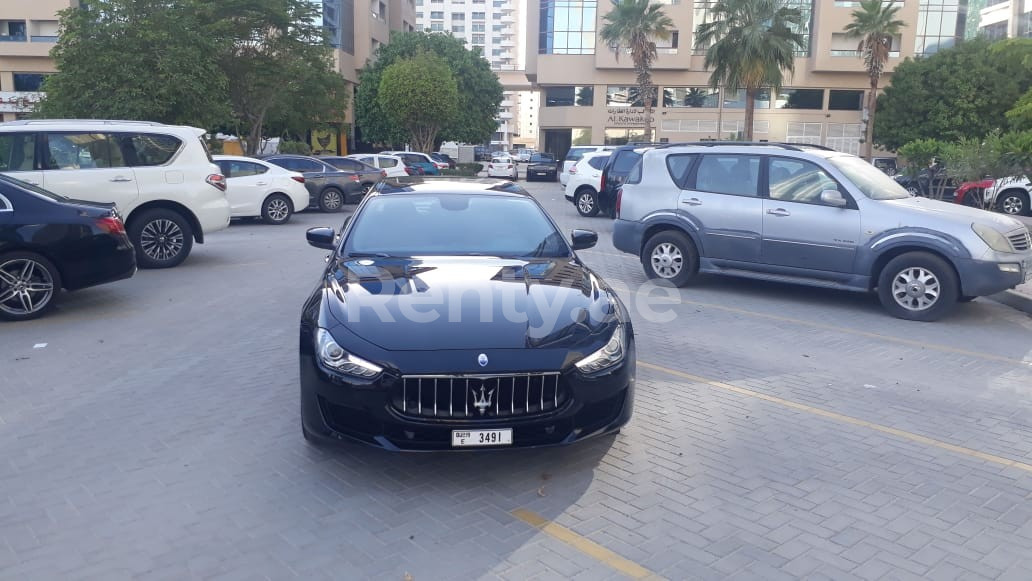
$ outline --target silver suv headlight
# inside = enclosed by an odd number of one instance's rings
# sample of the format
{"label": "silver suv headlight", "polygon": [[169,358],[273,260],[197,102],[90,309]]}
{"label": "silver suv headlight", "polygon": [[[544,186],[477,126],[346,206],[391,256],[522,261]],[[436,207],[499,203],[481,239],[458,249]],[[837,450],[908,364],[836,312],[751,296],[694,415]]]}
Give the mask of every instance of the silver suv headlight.
{"label": "silver suv headlight", "polygon": [[337,344],[329,332],[319,327],[316,332],[317,348],[317,356],[324,365],[342,374],[364,379],[373,379],[382,372],[382,368],[370,362],[350,354]]}
{"label": "silver suv headlight", "polygon": [[994,251],[1008,253],[1013,253],[1014,251],[1008,239],[1003,234],[988,226],[976,223],[973,223],[971,227],[974,232]]}
{"label": "silver suv headlight", "polygon": [[574,364],[582,373],[591,374],[608,369],[617,365],[623,361],[626,355],[624,332],[624,327],[621,323],[616,328],[608,342],[600,349],[578,361]]}

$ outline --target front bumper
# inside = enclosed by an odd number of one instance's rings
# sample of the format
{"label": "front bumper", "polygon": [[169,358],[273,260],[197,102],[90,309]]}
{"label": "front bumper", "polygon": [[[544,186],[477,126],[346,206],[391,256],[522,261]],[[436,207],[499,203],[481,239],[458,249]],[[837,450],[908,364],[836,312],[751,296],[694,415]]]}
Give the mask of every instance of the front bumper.
{"label": "front bumper", "polygon": [[613,372],[594,378],[586,378],[572,371],[564,373],[566,400],[559,408],[550,412],[518,417],[474,419],[414,418],[399,412],[391,403],[394,385],[400,379],[386,375],[372,385],[363,386],[344,383],[330,376],[316,362],[312,354],[303,352],[300,357],[301,403],[302,424],[309,435],[325,441],[354,441],[394,451],[421,451],[452,450],[451,435],[453,430],[512,428],[513,445],[459,449],[468,450],[523,448],[566,444],[617,430],[629,420],[633,411],[635,366],[633,341],[625,362]]}
{"label": "front bumper", "polygon": [[[1016,254],[999,261],[988,261],[968,259],[956,259],[955,264],[960,277],[961,293],[967,296],[983,296],[995,294],[1015,287],[1025,282],[1032,280],[1032,254]],[[1013,272],[1001,270],[1000,264],[1017,265],[1018,272]]]}

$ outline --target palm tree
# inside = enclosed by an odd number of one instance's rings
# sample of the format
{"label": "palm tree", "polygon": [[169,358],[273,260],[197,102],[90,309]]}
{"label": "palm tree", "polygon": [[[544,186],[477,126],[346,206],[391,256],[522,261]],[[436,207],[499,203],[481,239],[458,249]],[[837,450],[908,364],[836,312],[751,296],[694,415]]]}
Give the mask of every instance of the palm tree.
{"label": "palm tree", "polygon": [[802,24],[802,15],[798,9],[786,7],[784,0],[720,0],[710,9],[711,21],[698,25],[695,45],[697,49],[706,48],[704,66],[712,71],[709,84],[716,89],[722,86],[733,93],[745,88],[746,100],[744,139],[750,142],[753,138],[753,124],[756,97],[761,88],[770,87],[776,95],[783,83],[783,70],[794,72],[795,52],[805,46],[805,38],[794,30]]}
{"label": "palm tree", "polygon": [[864,148],[864,157],[870,160],[873,154],[873,131],[879,81],[890,54],[893,39],[898,36],[905,22],[896,18],[899,8],[893,0],[886,3],[881,0],[862,0],[859,9],[852,11],[853,21],[844,28],[848,36],[861,38],[858,48],[859,56],[863,59],[870,81],[870,91],[867,98],[867,118]]}
{"label": "palm tree", "polygon": [[600,32],[601,40],[613,48],[618,61],[621,51],[629,46],[636,74],[637,88],[645,110],[644,128],[645,140],[651,139],[651,122],[655,91],[651,76],[652,63],[658,56],[655,40],[669,40],[675,23],[664,13],[661,4],[652,4],[650,0],[613,0],[613,9],[602,18],[605,22]]}

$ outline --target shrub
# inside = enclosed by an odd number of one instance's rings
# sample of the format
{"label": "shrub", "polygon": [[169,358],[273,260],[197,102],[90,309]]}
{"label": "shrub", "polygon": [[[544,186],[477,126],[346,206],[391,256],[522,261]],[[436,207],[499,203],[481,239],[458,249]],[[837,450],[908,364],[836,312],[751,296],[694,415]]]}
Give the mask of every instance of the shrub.
{"label": "shrub", "polygon": [[282,140],[279,142],[278,151],[282,154],[290,154],[311,155],[312,153],[311,147],[306,143],[298,141]]}

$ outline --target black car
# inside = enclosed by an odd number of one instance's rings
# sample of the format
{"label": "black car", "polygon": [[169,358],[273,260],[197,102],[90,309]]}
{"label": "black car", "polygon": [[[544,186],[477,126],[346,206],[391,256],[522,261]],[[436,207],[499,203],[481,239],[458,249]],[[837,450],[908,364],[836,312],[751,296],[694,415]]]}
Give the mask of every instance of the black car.
{"label": "black car", "polygon": [[[899,174],[894,177],[895,181],[909,192],[912,196],[930,197],[953,201],[958,185],[956,180],[949,177],[941,166],[934,166],[922,170],[915,174],[911,173]],[[941,198],[939,196],[941,189]]]}
{"label": "black car", "polygon": [[533,197],[512,191],[509,182],[492,185],[438,180],[422,183],[410,179],[396,188],[383,181],[347,220],[339,237],[330,227],[308,230],[309,244],[332,251],[321,280],[303,308],[300,330],[300,371],[302,427],[305,438],[314,443],[350,439],[391,450],[437,450],[557,445],[616,431],[632,416],[635,373],[635,347],[632,325],[624,306],[611,288],[579,260],[575,250],[592,247],[598,239],[593,231],[574,230],[569,243]]}
{"label": "black car", "polygon": [[526,170],[526,177],[527,181],[531,181],[539,179],[544,179],[548,181],[558,181],[558,169],[556,159],[552,154],[546,153],[535,153],[530,156],[529,164]]}
{"label": "black car", "polygon": [[310,198],[309,208],[316,208],[323,212],[339,212],[345,203],[355,203],[363,197],[365,192],[360,174],[356,172],[340,170],[319,159],[310,156],[287,154],[277,154],[263,157],[261,159],[289,170],[302,173],[305,178],[305,185],[309,192]]}
{"label": "black car", "polygon": [[631,171],[641,158],[643,151],[662,144],[637,143],[624,145],[613,150],[602,170],[601,184],[602,188],[597,197],[598,207],[598,213],[611,218],[615,218],[617,193]]}
{"label": "black car", "polygon": [[16,179],[0,175],[0,319],[25,320],[40,316],[52,307],[61,289],[74,290],[132,277],[136,270],[135,251],[127,236],[124,224],[111,203],[104,204],[71,200]]}
{"label": "black car", "polygon": [[321,156],[316,158],[330,165],[339,170],[354,172],[358,174],[363,195],[371,189],[381,178],[386,176],[386,172],[365,162],[347,157],[341,156]]}

